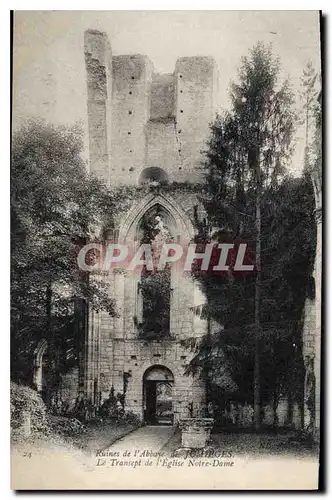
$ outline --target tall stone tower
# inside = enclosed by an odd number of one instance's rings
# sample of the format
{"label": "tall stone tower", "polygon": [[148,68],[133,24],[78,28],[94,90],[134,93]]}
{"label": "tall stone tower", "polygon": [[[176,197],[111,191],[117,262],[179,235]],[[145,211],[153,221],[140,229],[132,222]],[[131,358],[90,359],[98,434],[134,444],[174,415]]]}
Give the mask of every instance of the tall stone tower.
{"label": "tall stone tower", "polygon": [[[173,74],[156,74],[150,60],[144,54],[113,56],[106,34],[89,29],[85,34],[84,48],[86,68],[90,169],[113,187],[129,186],[137,192],[125,213],[116,214],[115,227],[109,228],[119,242],[131,244],[142,239],[143,221],[151,220],[158,234],[158,224],[170,234],[173,240],[179,243],[189,242],[194,236],[194,219],[200,209],[197,195],[202,178],[199,168],[214,111],[214,97],[217,81],[217,70],[214,60],[209,57],[185,57],[177,59]],[[86,352],[80,378],[81,388],[85,395],[99,403],[108,396],[111,388],[124,395],[126,410],[134,412],[147,422],[169,423],[200,409],[205,401],[204,384],[200,380],[183,374],[193,353],[181,344],[181,340],[202,335],[207,332],[207,321],[200,316],[203,299],[191,276],[176,268],[172,268],[168,277],[168,288],[161,300],[167,300],[166,320],[161,334],[146,336],[141,326],[147,321],[143,290],[144,275],[137,273],[122,274],[109,271],[108,282],[111,296],[115,299],[119,317],[110,318],[107,313],[89,313],[89,323],[85,345]]]}

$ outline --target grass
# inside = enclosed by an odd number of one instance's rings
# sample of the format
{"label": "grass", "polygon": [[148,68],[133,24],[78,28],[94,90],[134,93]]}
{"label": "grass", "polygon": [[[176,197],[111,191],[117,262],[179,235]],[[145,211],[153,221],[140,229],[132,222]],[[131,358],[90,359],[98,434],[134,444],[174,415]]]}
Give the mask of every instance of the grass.
{"label": "grass", "polygon": [[93,454],[98,450],[102,450],[111,446],[114,442],[136,429],[138,425],[111,423],[106,422],[104,423],[87,425],[87,430],[82,434],[78,434],[71,437],[70,438],[71,443],[77,448],[89,454]]}
{"label": "grass", "polygon": [[12,445],[16,448],[28,448],[32,446],[43,449],[52,446],[63,448],[69,448],[88,455],[95,454],[97,450],[102,450],[108,448],[116,441],[139,427],[137,424],[122,422],[120,423],[112,421],[92,422],[84,424],[84,431],[72,432],[65,429],[70,419],[66,417],[52,417],[53,423],[53,430],[49,429],[46,435],[44,432],[34,433],[28,438],[24,438],[24,436],[18,436],[12,441]]}
{"label": "grass", "polygon": [[[258,457],[269,456],[294,456],[298,457],[313,456],[317,456],[319,451],[317,446],[305,441],[294,440],[294,431],[276,433],[275,431],[258,433],[250,432],[232,432],[222,431],[224,432],[212,433],[208,448],[212,448],[216,451],[231,451],[236,456],[254,456]],[[165,446],[163,450],[167,455],[171,456],[175,450],[181,448],[181,431],[178,429]]]}

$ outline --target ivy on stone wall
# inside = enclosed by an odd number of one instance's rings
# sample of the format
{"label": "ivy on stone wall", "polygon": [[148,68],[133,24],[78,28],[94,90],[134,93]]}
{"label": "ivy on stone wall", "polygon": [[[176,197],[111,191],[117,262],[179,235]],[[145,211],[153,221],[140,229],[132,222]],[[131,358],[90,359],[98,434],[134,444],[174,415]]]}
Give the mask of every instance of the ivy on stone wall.
{"label": "ivy on stone wall", "polygon": [[[114,219],[116,219],[129,211],[137,202],[142,200],[149,195],[159,196],[160,195],[165,197],[178,195],[179,193],[197,195],[197,196],[202,195],[202,190],[204,187],[188,182],[179,182],[175,181],[171,182],[158,182],[155,181],[139,185],[125,186],[121,186],[117,188],[114,188],[115,204],[118,208],[114,214]],[[193,212],[192,219],[193,223],[195,216]],[[184,211],[187,207],[183,207]]]}
{"label": "ivy on stone wall", "polygon": [[151,209],[145,214],[140,222],[141,238],[141,243],[147,243],[151,245],[151,252],[154,270],[147,269],[147,266],[143,266],[138,292],[142,295],[142,322],[135,322],[141,338],[152,339],[163,339],[170,336],[170,305],[171,283],[171,275],[169,266],[166,266],[164,270],[157,270],[161,250],[164,243],[172,241],[173,238],[163,220],[159,205]]}
{"label": "ivy on stone wall", "polygon": [[87,53],[85,55],[85,59],[87,70],[87,74],[90,79],[89,83],[94,89],[100,93],[100,97],[107,98],[107,90],[106,83],[107,85],[106,76],[106,71],[104,66],[100,64],[100,62],[96,59],[92,58],[91,54]]}

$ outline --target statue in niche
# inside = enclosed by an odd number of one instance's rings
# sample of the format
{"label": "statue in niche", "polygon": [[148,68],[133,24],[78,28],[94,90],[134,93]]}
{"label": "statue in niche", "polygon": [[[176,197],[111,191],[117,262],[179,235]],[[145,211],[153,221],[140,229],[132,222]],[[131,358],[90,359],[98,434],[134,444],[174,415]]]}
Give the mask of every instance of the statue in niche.
{"label": "statue in niche", "polygon": [[164,237],[170,236],[170,233],[167,227],[161,217],[162,216],[157,215],[155,218],[156,221],[155,230],[157,230],[160,235]]}

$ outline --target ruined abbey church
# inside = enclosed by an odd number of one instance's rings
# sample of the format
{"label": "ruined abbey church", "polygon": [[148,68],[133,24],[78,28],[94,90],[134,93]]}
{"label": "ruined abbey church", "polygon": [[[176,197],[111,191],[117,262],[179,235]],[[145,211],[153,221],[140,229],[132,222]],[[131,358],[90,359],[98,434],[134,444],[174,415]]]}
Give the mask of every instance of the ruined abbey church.
{"label": "ruined abbey church", "polygon": [[[164,235],[178,244],[186,244],[195,237],[195,219],[205,217],[198,199],[202,186],[202,172],[200,168],[211,122],[215,112],[214,100],[218,82],[217,66],[211,57],[183,57],[178,59],[172,74],[156,74],[148,56],[138,54],[113,56],[106,34],[89,29],[84,36],[84,48],[87,96],[86,109],[89,144],[89,170],[114,188],[127,188],[132,194],[126,208],[115,214],[110,214],[110,225],[103,228],[103,239],[130,245],[155,241]],[[206,403],[205,385],[200,379],[184,373],[194,353],[181,341],[198,338],[215,327],[201,314],[205,299],[189,274],[176,267],[171,267],[164,272],[158,295],[150,285],[154,278],[145,271],[125,273],[110,271],[105,278],[110,296],[114,299],[118,315],[112,318],[107,312],[87,311],[79,332],[82,338],[79,365],[61,378],[61,398],[72,406],[78,398],[84,398],[99,406],[108,398],[111,390],[122,395],[126,411],[131,411],[147,423],[172,424],[191,414],[198,415]],[[304,425],[319,428],[320,400],[321,246],[321,170],[314,179],[317,210],[316,298],[306,303],[303,333],[303,356],[305,364],[304,399]],[[48,344],[43,340],[35,351],[34,382],[39,392],[47,382],[43,369]],[[287,421],[288,402],[281,400],[278,406],[278,421],[281,426]],[[293,416],[295,428],[303,426],[300,409],[295,402]],[[272,418],[267,407],[263,421],[268,424]]]}
{"label": "ruined abbey church", "polygon": [[[158,224],[178,243],[188,242],[194,238],[194,217],[200,209],[195,189],[176,188],[166,193],[153,187],[165,182],[198,187],[202,179],[199,167],[214,112],[214,98],[217,82],[217,70],[214,60],[209,57],[186,57],[177,59],[173,74],[157,74],[146,55],[128,55],[114,56],[105,33],[90,30],[85,33],[84,47],[87,85],[90,170],[112,186],[152,186],[143,196],[140,190],[126,212],[118,214],[112,228],[107,228],[112,239],[124,243],[143,241],[147,221],[158,234]],[[106,313],[89,312],[85,343],[85,352],[76,381],[79,393],[99,404],[108,396],[111,388],[125,395],[125,409],[139,415],[145,422],[170,423],[199,410],[205,403],[205,389],[200,380],[183,374],[193,353],[181,345],[181,340],[207,333],[208,323],[196,312],[201,310],[203,298],[191,278],[173,267],[169,273],[157,306],[161,317],[150,324],[142,291],[143,276],[136,273],[121,274],[110,271],[108,278],[110,293],[116,303],[118,317],[112,318]],[[73,376],[69,382],[73,390]],[[147,337],[143,329],[151,333]]]}

